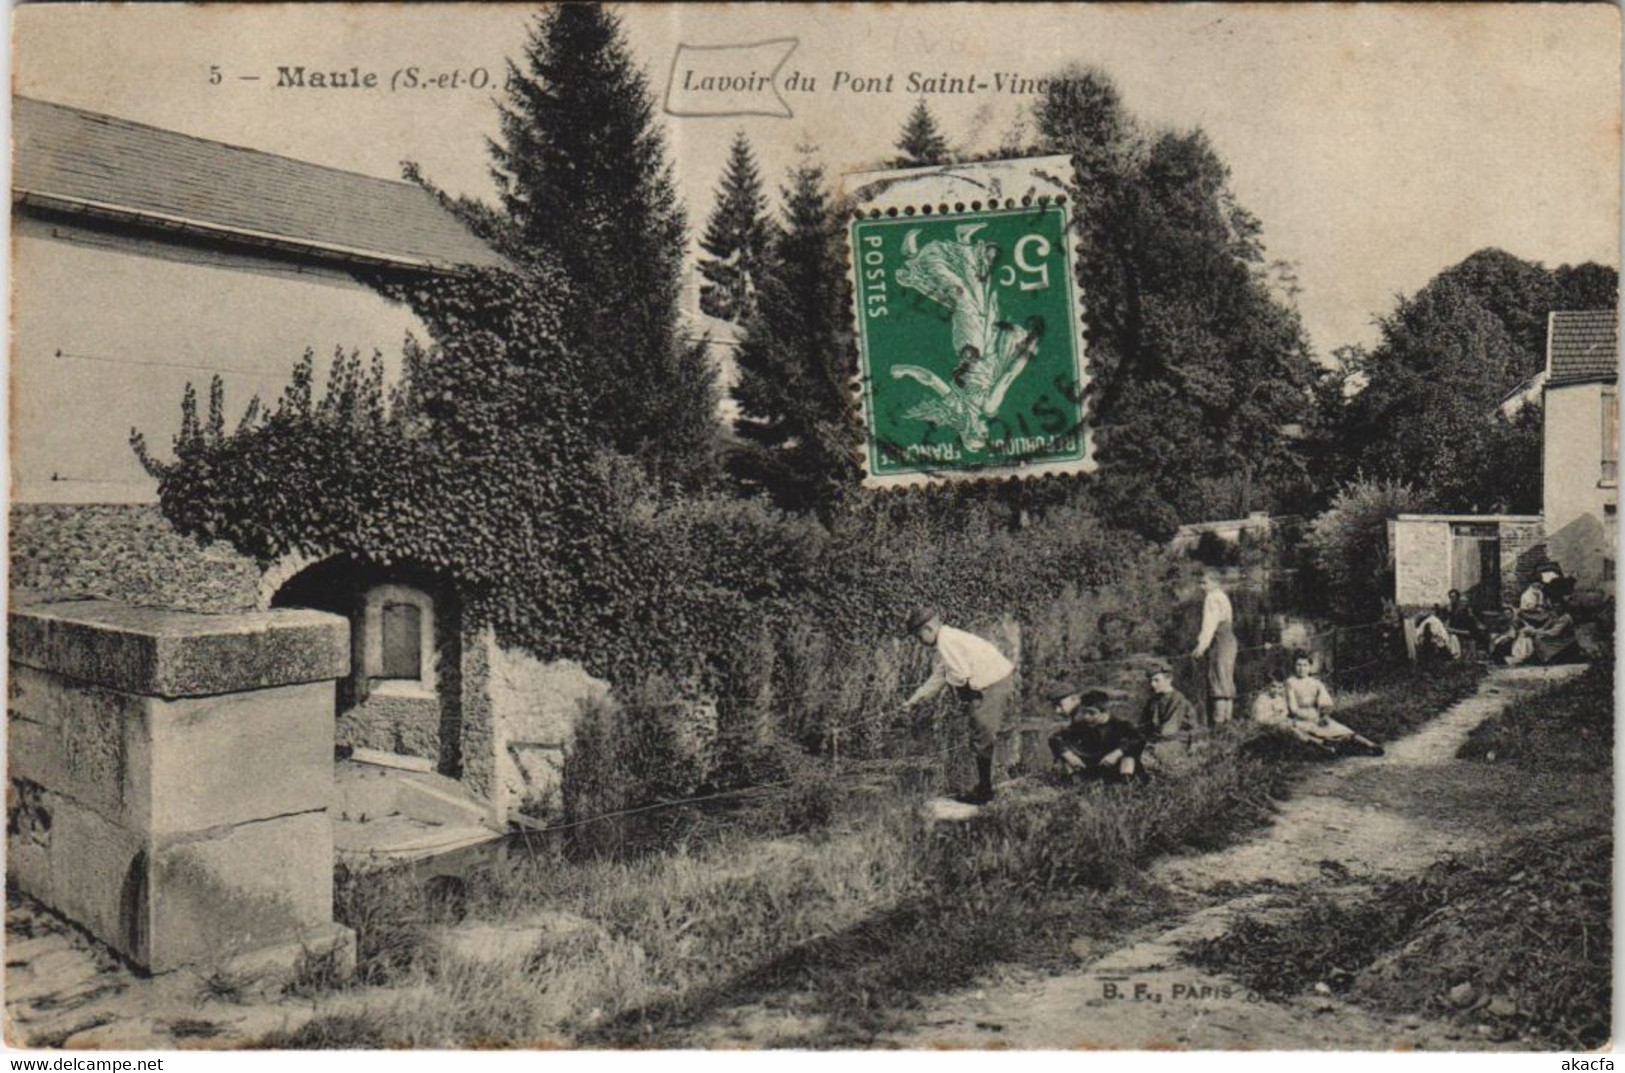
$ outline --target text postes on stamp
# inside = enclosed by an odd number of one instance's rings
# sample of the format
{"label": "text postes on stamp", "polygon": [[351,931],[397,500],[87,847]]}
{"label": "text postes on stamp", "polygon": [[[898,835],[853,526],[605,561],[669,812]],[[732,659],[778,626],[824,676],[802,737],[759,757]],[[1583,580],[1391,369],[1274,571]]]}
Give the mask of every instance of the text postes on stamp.
{"label": "text postes on stamp", "polygon": [[1088,470],[1090,449],[1085,410],[1086,371],[1080,329],[1080,310],[1069,229],[1070,208],[1064,197],[1041,196],[1023,204],[1011,200],[928,215],[912,211],[855,219],[850,228],[869,483],[884,485],[942,478],[1026,476]]}

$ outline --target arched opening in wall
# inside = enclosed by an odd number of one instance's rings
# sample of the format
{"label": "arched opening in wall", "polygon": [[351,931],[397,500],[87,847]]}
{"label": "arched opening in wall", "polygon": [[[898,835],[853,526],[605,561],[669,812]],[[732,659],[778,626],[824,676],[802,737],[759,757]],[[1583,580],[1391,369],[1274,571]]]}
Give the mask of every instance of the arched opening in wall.
{"label": "arched opening in wall", "polygon": [[431,572],[406,566],[384,567],[340,555],[313,564],[288,579],[271,598],[271,606],[312,608],[342,615],[351,623],[351,673],[338,683],[336,741],[341,748],[374,750],[429,761],[437,772],[453,778],[461,777],[461,608],[453,590]]}

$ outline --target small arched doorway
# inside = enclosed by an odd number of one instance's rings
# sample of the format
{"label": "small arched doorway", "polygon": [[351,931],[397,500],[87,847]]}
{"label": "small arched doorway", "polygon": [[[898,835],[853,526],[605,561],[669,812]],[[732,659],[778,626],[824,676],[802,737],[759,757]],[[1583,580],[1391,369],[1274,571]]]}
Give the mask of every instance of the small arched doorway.
{"label": "small arched doorway", "polygon": [[282,584],[270,599],[271,606],[312,608],[345,616],[351,624],[351,673],[337,684],[336,743],[342,747],[371,749],[428,761],[438,773],[453,778],[461,777],[461,610],[452,588],[428,571],[405,567],[384,567],[339,555],[305,567]]}

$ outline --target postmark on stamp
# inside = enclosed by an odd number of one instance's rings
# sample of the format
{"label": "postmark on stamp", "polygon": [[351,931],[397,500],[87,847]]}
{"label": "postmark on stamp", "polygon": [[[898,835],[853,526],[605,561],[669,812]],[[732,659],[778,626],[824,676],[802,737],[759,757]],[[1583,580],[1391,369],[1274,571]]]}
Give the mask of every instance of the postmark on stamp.
{"label": "postmark on stamp", "polygon": [[850,224],[868,482],[883,485],[955,477],[995,478],[1088,470],[1091,464],[1085,409],[1086,369],[1070,231],[1070,207],[1063,194],[954,203],[945,214],[937,205],[867,214]]}

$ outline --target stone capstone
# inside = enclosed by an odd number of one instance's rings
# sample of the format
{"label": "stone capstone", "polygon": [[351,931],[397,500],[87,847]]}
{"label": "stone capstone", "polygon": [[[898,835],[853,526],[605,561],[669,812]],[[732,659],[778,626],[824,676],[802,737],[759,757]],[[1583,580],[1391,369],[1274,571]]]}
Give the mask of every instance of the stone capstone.
{"label": "stone capstone", "polygon": [[344,618],[311,609],[214,615],[136,607],[105,601],[73,601],[12,609],[9,619],[8,639],[11,662],[128,693],[165,697],[213,695],[294,683],[333,680],[348,673],[350,662],[350,627]]}

